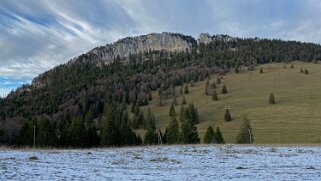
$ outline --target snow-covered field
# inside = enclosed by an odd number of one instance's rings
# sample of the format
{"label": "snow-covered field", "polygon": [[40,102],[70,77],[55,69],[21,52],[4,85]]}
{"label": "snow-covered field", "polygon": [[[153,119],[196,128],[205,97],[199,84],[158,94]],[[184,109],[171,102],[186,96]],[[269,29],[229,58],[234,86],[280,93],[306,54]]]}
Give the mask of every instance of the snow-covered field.
{"label": "snow-covered field", "polygon": [[308,147],[304,146],[292,146],[288,147],[282,146],[242,146],[232,145],[212,146],[197,145],[193,146],[175,146],[153,147],[136,147],[109,149],[65,150],[16,150],[4,149],[0,150],[0,180],[100,180],[215,180],[283,180],[321,180],[321,147],[313,146]]}

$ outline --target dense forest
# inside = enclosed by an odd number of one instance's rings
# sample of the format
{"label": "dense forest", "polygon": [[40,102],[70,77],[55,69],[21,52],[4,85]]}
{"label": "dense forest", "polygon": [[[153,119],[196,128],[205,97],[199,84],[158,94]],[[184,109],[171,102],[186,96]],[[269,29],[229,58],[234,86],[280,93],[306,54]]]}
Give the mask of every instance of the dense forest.
{"label": "dense forest", "polygon": [[[36,78],[32,84],[25,85],[10,93],[6,98],[0,99],[0,140],[1,144],[18,145],[33,145],[33,132],[36,128],[37,146],[62,146],[67,147],[114,146],[148,144],[159,144],[161,139],[163,143],[173,144],[182,143],[196,143],[200,142],[195,125],[198,124],[197,110],[192,104],[183,106],[179,114],[172,110],[171,119],[165,133],[161,133],[155,126],[156,119],[151,111],[144,113],[140,110],[140,106],[147,106],[152,99],[158,100],[160,107],[164,100],[172,100],[179,91],[174,88],[178,86],[187,89],[181,92],[189,93],[185,84],[204,80],[215,73],[221,76],[232,70],[236,72],[250,71],[254,65],[275,62],[290,62],[296,60],[308,62],[321,60],[321,45],[291,41],[260,39],[247,39],[235,38],[230,41],[213,41],[208,44],[201,43],[191,51],[179,52],[151,51],[135,54],[131,54],[127,57],[123,58],[118,57],[109,63],[101,61],[89,61],[93,58],[91,54],[82,54],[77,60],[58,66]],[[148,130],[143,139],[132,131],[139,128]],[[210,143],[215,132],[214,128],[209,128],[206,141]],[[215,137],[215,142],[224,143],[223,138]],[[158,91],[158,97],[152,96],[151,91]]]}

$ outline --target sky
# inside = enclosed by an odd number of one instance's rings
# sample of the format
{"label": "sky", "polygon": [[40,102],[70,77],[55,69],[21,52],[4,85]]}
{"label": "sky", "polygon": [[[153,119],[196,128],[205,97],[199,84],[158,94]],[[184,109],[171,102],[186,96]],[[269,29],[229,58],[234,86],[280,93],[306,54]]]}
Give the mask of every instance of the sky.
{"label": "sky", "polygon": [[101,46],[116,41],[121,38],[156,32],[179,32],[197,38],[200,33],[205,32],[212,34],[225,34],[233,36],[245,37],[277,38],[279,39],[321,43],[321,1],[317,0],[81,0],[0,0],[0,96],[4,96],[12,90],[26,83],[30,83],[33,78],[42,73],[79,55],[88,51],[97,46]]}

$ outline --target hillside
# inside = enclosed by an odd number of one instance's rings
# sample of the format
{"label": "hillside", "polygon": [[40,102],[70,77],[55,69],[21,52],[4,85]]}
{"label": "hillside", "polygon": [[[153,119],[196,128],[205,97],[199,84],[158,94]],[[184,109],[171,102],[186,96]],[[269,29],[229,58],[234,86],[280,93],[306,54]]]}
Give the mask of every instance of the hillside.
{"label": "hillside", "polygon": [[[168,106],[155,106],[162,101],[170,101],[175,94],[174,87],[195,83],[195,87],[190,87],[192,93],[185,98],[189,103],[193,102],[199,110],[200,123],[198,127],[202,136],[210,120],[221,126],[228,142],[232,142],[240,119],[243,114],[248,114],[258,132],[256,135],[258,143],[269,142],[303,142],[298,138],[292,138],[291,134],[283,140],[267,139],[263,133],[269,130],[263,130],[260,138],[258,119],[264,119],[254,114],[273,118],[264,102],[271,86],[275,87],[275,94],[277,101],[282,101],[283,89],[288,90],[283,84],[273,83],[268,83],[270,79],[275,81],[277,74],[281,75],[291,70],[285,69],[277,73],[279,69],[273,66],[277,64],[271,64],[271,69],[265,68],[265,74],[256,74],[258,70],[250,71],[256,66],[269,63],[287,63],[295,61],[308,62],[315,62],[311,65],[311,74],[306,75],[313,78],[305,81],[307,86],[299,86],[304,94],[310,94],[303,88],[318,85],[313,70],[318,67],[317,63],[321,60],[321,46],[317,44],[288,41],[251,38],[244,39],[225,35],[217,35],[201,34],[197,40],[192,37],[175,33],[152,34],[125,38],[111,44],[96,48],[48,71],[35,78],[30,85],[24,85],[11,93],[4,99],[0,99],[0,142],[6,144],[32,144],[31,127],[37,124],[37,131],[47,136],[49,131],[55,137],[52,141],[59,145],[68,146],[97,146],[99,139],[107,138],[101,132],[108,133],[114,129],[109,127],[109,120],[115,121],[115,126],[129,131],[128,143],[110,142],[106,139],[105,146],[116,145],[136,144],[140,138],[133,137],[132,128],[146,128],[146,122],[141,122],[137,125],[133,126],[135,119],[128,119],[126,108],[133,107],[144,109],[150,105],[155,116],[157,127],[163,128],[167,124],[165,114],[168,110]],[[204,80],[218,76],[223,76],[230,93],[214,104],[209,97],[203,96],[204,90]],[[230,125],[222,122],[222,110],[226,105],[230,107],[234,120]],[[300,83],[288,74],[280,77],[289,86]],[[84,144],[78,145],[78,137],[87,138],[86,134],[90,134],[95,141],[95,145],[87,145],[92,141],[86,140]],[[276,123],[292,125],[287,118],[275,120]],[[301,129],[306,123],[299,122],[288,128]],[[263,102],[251,101],[245,98],[249,95],[256,96]],[[299,98],[298,101],[284,102],[293,106],[301,103]],[[148,115],[145,110],[144,117],[154,122],[152,114]],[[259,85],[250,89],[249,86],[243,87],[247,82],[254,82],[252,86]],[[278,102],[274,107],[286,112],[287,109],[282,110]],[[261,78],[266,84],[255,82]],[[78,132],[74,130],[85,130],[89,133]],[[278,137],[282,131],[273,133]],[[298,92],[293,95],[303,96]],[[315,137],[309,142],[316,142]],[[43,143],[47,144],[48,140],[44,139]],[[294,77],[303,75],[292,74]],[[249,103],[243,106],[243,101]],[[308,108],[304,113],[310,113]],[[241,72],[233,75],[234,71]],[[257,112],[253,112],[254,107]],[[301,107],[305,110],[306,106]]]}
{"label": "hillside", "polygon": [[[259,73],[260,65],[254,71],[239,73],[230,72],[223,78],[222,83],[226,84],[229,93],[225,95],[220,94],[221,86],[217,88],[219,99],[218,101],[213,101],[210,95],[206,96],[204,92],[206,81],[197,82],[193,87],[189,87],[190,93],[185,95],[187,103],[193,103],[198,109],[200,117],[200,124],[197,126],[202,139],[206,130],[209,125],[220,127],[224,137],[228,143],[235,143],[235,138],[238,131],[240,123],[245,114],[251,120],[255,143],[321,143],[321,136],[320,132],[321,128],[321,115],[320,111],[321,107],[321,84],[319,80],[321,76],[321,64],[293,62],[294,68],[291,70],[291,64],[287,64],[285,69],[283,63],[271,64],[263,65],[264,74]],[[159,107],[156,101],[152,101],[150,105],[143,108],[151,107],[157,118],[157,122],[156,126],[165,129],[170,119],[168,113],[170,108],[171,100],[167,100],[167,106]],[[231,111],[233,120],[230,122],[224,122],[224,111],[226,107]],[[276,101],[276,105],[270,105],[268,99],[271,92],[275,95]],[[182,96],[178,96],[177,101],[179,105],[175,107],[178,114],[181,108]],[[300,73],[301,68],[309,70],[309,74]],[[210,82],[215,81],[217,76],[211,76]],[[154,92],[155,96],[158,94]]]}

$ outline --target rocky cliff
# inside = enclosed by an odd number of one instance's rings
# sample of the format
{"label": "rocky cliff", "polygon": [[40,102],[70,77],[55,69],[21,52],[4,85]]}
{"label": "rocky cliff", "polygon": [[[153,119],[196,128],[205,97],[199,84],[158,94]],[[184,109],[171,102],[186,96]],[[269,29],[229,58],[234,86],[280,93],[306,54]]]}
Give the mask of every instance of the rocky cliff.
{"label": "rocky cliff", "polygon": [[111,60],[119,56],[121,58],[126,57],[130,54],[135,54],[145,52],[151,50],[162,50],[172,52],[189,51],[197,47],[197,42],[193,37],[175,33],[153,33],[134,37],[129,37],[121,39],[114,43],[99,47],[95,48],[89,52],[87,54],[95,60],[101,60],[106,61]]}

